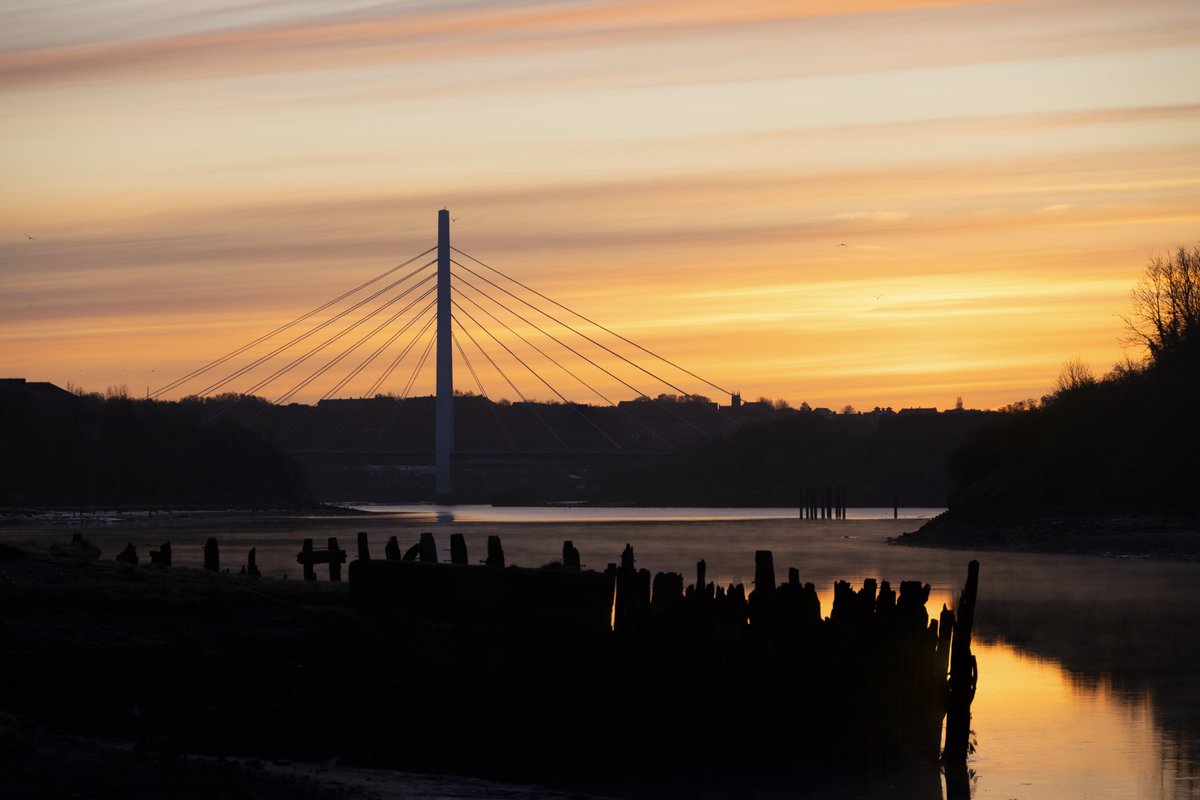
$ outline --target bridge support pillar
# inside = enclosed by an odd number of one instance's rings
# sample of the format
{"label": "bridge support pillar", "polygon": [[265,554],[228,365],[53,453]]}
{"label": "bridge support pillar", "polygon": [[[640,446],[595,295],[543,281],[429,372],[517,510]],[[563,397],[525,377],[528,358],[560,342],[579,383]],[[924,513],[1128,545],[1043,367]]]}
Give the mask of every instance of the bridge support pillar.
{"label": "bridge support pillar", "polygon": [[453,480],[451,462],[454,429],[452,340],[451,335],[450,219],[448,209],[438,211],[436,359],[436,407],[435,440],[436,490],[439,500],[447,501],[453,496]]}

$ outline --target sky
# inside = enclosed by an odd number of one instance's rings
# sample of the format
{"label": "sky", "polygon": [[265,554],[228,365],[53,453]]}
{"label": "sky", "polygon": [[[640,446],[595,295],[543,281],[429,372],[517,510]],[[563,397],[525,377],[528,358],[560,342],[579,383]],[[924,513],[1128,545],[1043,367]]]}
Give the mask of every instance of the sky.
{"label": "sky", "polygon": [[[1101,374],[1127,353],[1120,342],[1130,291],[1151,256],[1200,241],[1200,11],[1194,0],[986,2],[963,0],[843,0],[838,2],[578,1],[317,2],[92,0],[0,2],[0,376],[150,393],[435,245],[437,209],[451,210],[453,246],[691,371],[699,380],[559,313],[645,373],[516,303],[528,321],[493,311],[576,377],[491,323],[512,354],[456,312],[475,382],[456,351],[456,387],[500,397],[600,402],[681,389],[728,401],[718,389],[822,407],[995,407],[1048,392],[1063,362],[1079,357]],[[416,323],[339,389],[336,384],[409,318],[402,316],[292,395],[288,392],[423,291],[428,284],[256,390],[270,400],[432,391],[432,359],[418,372],[422,303],[410,310]],[[162,396],[197,393],[334,313],[336,305]],[[246,392],[358,317],[351,313],[220,389]],[[535,322],[600,365],[595,368],[530,327]],[[523,290],[459,256],[455,258],[524,297]],[[409,351],[386,380],[373,387],[411,339]]]}

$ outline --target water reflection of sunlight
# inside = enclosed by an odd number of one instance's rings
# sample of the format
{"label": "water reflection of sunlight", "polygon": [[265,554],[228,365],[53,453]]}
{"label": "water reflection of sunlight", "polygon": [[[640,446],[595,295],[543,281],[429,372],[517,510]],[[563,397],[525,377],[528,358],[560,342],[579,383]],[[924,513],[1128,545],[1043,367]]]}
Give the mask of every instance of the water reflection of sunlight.
{"label": "water reflection of sunlight", "polygon": [[1159,736],[1146,697],[1118,697],[1104,681],[1089,687],[1074,680],[1056,663],[1028,656],[1007,645],[977,642],[973,648],[979,662],[979,686],[972,710],[972,725],[979,745],[971,764],[978,778],[972,798],[1113,798],[1173,798],[1179,796],[1162,782]]}

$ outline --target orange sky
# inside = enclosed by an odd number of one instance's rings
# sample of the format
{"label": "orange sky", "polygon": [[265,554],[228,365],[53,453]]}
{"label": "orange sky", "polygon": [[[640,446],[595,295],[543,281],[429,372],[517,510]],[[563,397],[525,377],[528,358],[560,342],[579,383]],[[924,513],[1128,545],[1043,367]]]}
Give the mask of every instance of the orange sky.
{"label": "orange sky", "polygon": [[[0,375],[144,392],[185,373],[433,245],[436,208],[452,209],[455,245],[726,388],[816,405],[915,405],[992,407],[1048,391],[1062,362],[1079,355],[1101,372],[1121,356],[1119,316],[1148,257],[1200,237],[1200,6],[1193,2],[616,2],[271,3],[99,0],[85,4],[41,1],[0,3],[0,219]],[[598,401],[588,390],[510,338],[509,345],[571,399]],[[391,332],[386,329],[295,398],[319,398]],[[260,391],[275,400],[340,351],[333,345]],[[526,396],[547,400],[554,395],[496,346],[491,354]],[[585,348],[617,376],[652,395],[669,387]],[[365,392],[407,340],[407,334],[339,394]],[[586,366],[580,376],[614,400],[632,394],[620,381]],[[517,397],[464,340],[489,395]],[[419,358],[419,345],[382,389],[401,393]],[[678,372],[660,375],[688,391],[716,392]],[[534,342],[566,364],[570,356],[543,338]],[[253,372],[226,388],[244,391],[258,382]],[[424,370],[412,391],[429,392],[432,371]],[[340,340],[344,346],[375,326],[369,321]],[[461,367],[457,386],[475,387]]]}

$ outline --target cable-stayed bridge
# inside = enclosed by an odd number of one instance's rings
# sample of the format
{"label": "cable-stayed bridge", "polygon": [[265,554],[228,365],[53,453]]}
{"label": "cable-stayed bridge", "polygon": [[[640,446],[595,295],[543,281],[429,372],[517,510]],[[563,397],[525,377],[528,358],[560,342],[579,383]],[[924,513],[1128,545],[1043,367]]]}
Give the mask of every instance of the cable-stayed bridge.
{"label": "cable-stayed bridge", "polygon": [[[667,452],[697,438],[727,433],[745,422],[772,416],[769,408],[741,402],[739,396],[450,244],[450,213],[440,210],[437,244],[157,389],[151,397],[184,394],[205,399],[209,419],[230,418],[269,433],[294,454],[385,457],[418,462],[434,457],[437,495],[450,497],[455,491],[454,463],[587,455],[591,457],[644,457]],[[412,397],[419,378],[433,369],[433,397]],[[323,390],[316,403],[302,406],[295,398]],[[568,398],[579,391],[599,402],[584,404]],[[456,393],[455,370],[468,391]],[[493,402],[495,392],[518,399]],[[728,406],[706,396],[715,392]],[[539,393],[550,402],[530,401]]]}

